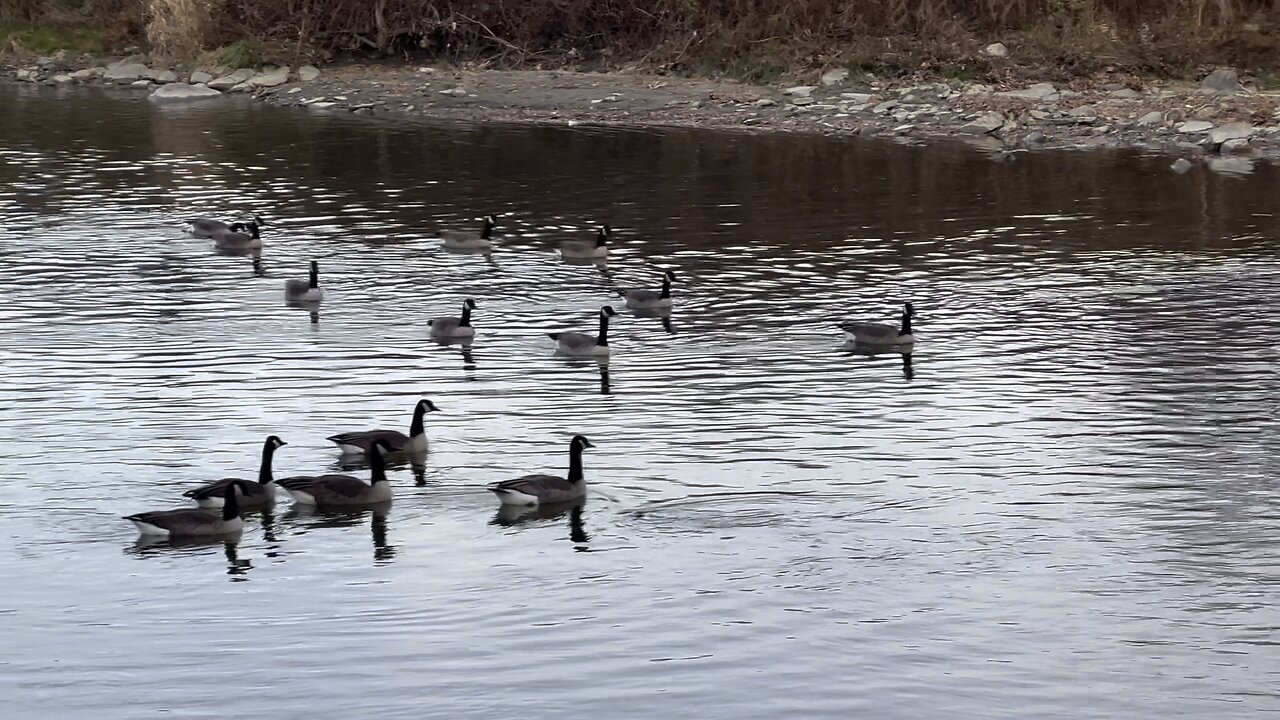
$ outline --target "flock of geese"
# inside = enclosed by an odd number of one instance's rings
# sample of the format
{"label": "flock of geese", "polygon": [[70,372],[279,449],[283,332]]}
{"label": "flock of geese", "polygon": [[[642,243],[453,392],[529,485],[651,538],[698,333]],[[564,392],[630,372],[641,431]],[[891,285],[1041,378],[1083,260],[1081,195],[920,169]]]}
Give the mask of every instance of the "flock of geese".
{"label": "flock of geese", "polygon": [[[173,538],[228,535],[243,530],[241,512],[271,507],[281,489],[301,505],[329,508],[374,505],[391,501],[393,493],[385,473],[388,456],[421,457],[428,449],[423,415],[439,409],[428,399],[420,399],[415,405],[407,434],[396,430],[378,429],[343,432],[327,438],[345,458],[364,456],[370,468],[369,482],[342,473],[275,479],[272,468],[274,452],[287,443],[274,434],[265,439],[257,481],[229,477],[187,491],[184,496],[194,501],[196,507],[146,512],[126,516],[144,537]],[[582,465],[582,451],[595,446],[585,437],[579,434],[570,439],[568,475],[530,474],[488,486],[504,506],[541,506],[575,502],[587,494]],[[847,342],[866,347],[902,351],[907,358],[915,341],[910,324],[915,312],[908,301],[897,324],[854,322],[839,324]],[[186,220],[192,236],[211,239],[216,248],[233,251],[253,251],[262,248],[261,226],[267,224],[255,214],[251,221],[230,223],[205,218]],[[600,308],[598,332],[549,332],[559,354],[570,356],[608,356],[608,319],[618,313],[609,305]],[[446,249],[486,253],[492,248],[495,217],[485,215],[480,231],[444,229],[438,233]],[[676,278],[675,271],[665,269],[659,290],[638,289],[617,291],[627,307],[636,310],[663,310],[672,307],[671,287]],[[430,334],[437,339],[467,340],[476,336],[470,314],[478,305],[470,298],[463,300],[460,316],[429,319]],[[568,259],[607,259],[612,229],[603,224],[593,240],[572,239],[561,242],[560,253]],[[317,261],[311,261],[308,280],[288,279],[283,291],[290,302],[320,304],[324,298]]]}

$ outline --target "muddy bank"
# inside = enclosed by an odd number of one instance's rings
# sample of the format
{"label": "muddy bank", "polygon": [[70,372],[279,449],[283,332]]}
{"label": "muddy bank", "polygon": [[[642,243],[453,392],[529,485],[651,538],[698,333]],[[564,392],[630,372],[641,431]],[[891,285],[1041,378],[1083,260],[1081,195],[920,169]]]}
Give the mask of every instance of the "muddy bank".
{"label": "muddy bank", "polygon": [[1230,171],[1247,171],[1255,160],[1280,158],[1280,128],[1276,114],[1280,96],[1244,88],[1232,71],[1218,70],[1198,84],[1080,78],[1068,84],[1034,83],[1000,87],[952,80],[903,83],[851,80],[843,69],[813,74],[805,82],[763,87],[726,81],[626,73],[582,73],[562,71],[509,71],[351,64],[317,68],[264,68],[258,71],[206,67],[184,73],[148,64],[142,56],[96,65],[89,59],[52,58],[8,68],[4,74],[19,81],[50,84],[109,83],[152,93],[155,100],[178,101],[226,93],[245,93],[271,103],[320,111],[442,120],[585,124],[642,127],[696,127],[758,132],[782,131],[924,140],[951,139],[998,152],[1040,148],[1144,148],[1162,151]]}

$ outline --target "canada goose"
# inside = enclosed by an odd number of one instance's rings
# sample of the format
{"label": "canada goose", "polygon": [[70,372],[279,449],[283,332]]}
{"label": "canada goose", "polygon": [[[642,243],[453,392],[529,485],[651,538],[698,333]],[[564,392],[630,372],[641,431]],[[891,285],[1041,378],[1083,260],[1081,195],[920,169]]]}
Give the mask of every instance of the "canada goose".
{"label": "canada goose", "polygon": [[237,250],[257,249],[262,247],[259,226],[256,222],[242,223],[238,222],[232,224],[227,230],[213,235],[214,246],[222,249]]}
{"label": "canada goose", "polygon": [[471,325],[471,311],[477,307],[476,302],[469,298],[464,300],[462,308],[461,317],[437,317],[428,321],[431,331],[431,335],[440,338],[470,338],[475,336],[475,330]]}
{"label": "canada goose", "polygon": [[141,535],[165,537],[183,537],[221,535],[238,532],[243,529],[243,522],[239,516],[240,508],[237,496],[249,493],[248,483],[242,480],[234,480],[225,486],[223,494],[224,502],[220,516],[204,508],[186,508],[174,510],[145,512],[124,517],[135,524]]}
{"label": "canada goose", "polygon": [[607,257],[609,250],[607,243],[611,236],[611,228],[608,224],[600,226],[596,237],[593,241],[572,239],[563,240],[560,245],[561,256],[569,258],[600,258]]}
{"label": "canada goose", "polygon": [[423,414],[428,411],[439,411],[430,400],[423,399],[416,402],[408,436],[396,430],[380,429],[342,433],[325,438],[337,445],[343,454],[362,454],[367,453],[374,441],[383,440],[388,446],[390,452],[419,453],[427,451],[428,443],[423,422]]}
{"label": "canada goose", "polygon": [[450,229],[440,230],[438,234],[444,240],[444,246],[448,248],[469,250],[488,249],[492,246],[492,235],[496,223],[493,215],[486,215],[483,219],[483,226],[481,231],[478,235],[473,231]]}
{"label": "canada goose", "polygon": [[571,332],[548,333],[549,337],[557,342],[557,351],[566,355],[607,355],[610,351],[607,338],[609,317],[617,314],[611,306],[603,306],[600,311],[600,317],[598,334],[594,337],[585,333]]}
{"label": "canada goose", "polygon": [[384,453],[392,449],[385,440],[377,439],[371,443],[367,455],[371,469],[371,476],[368,484],[353,476],[332,474],[317,476],[300,476],[281,479],[279,483],[297,502],[306,505],[327,506],[372,504],[391,500],[393,492],[385,473]]}
{"label": "canada goose", "polygon": [[674,270],[668,270],[663,271],[661,291],[655,291],[642,289],[628,290],[619,290],[618,294],[625,299],[627,306],[634,309],[650,309],[671,307],[670,287],[675,278]]}
{"label": "canada goose", "polygon": [[[232,231],[230,227],[224,222],[216,220],[204,218],[194,218],[183,221],[190,226],[190,232],[194,237],[201,238],[211,238],[218,234]],[[267,224],[255,213],[252,217],[255,224],[262,225]]]}
{"label": "canada goose", "polygon": [[904,345],[914,343],[915,339],[912,334],[911,321],[914,314],[912,304],[906,301],[899,327],[881,323],[863,323],[859,322],[845,323],[838,326],[846,333],[846,340],[861,344],[878,345]]}
{"label": "canada goose", "polygon": [[320,302],[324,296],[324,290],[319,287],[318,280],[318,262],[313,259],[310,263],[309,280],[305,281],[294,279],[285,280],[285,294],[287,299],[300,302]]}
{"label": "canada goose", "polygon": [[567,478],[542,474],[535,474],[501,482],[488,488],[498,496],[502,504],[519,505],[537,505],[543,503],[555,503],[566,502],[585,496],[586,486],[582,468],[582,451],[595,446],[583,435],[577,435],[572,438],[570,445],[570,460]]}
{"label": "canada goose", "polygon": [[200,507],[218,508],[223,506],[225,489],[234,483],[240,483],[244,491],[238,498],[241,509],[257,509],[275,502],[275,486],[272,470],[274,450],[288,444],[273,434],[267,438],[263,445],[261,456],[261,463],[257,482],[239,480],[235,478],[228,478],[216,481],[186,492],[184,496],[195,500]]}

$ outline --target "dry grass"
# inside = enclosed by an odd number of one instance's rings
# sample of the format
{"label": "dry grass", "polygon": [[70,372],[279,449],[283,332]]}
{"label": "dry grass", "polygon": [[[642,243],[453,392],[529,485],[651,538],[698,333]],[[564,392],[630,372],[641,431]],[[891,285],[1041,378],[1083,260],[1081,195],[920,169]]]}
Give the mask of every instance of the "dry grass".
{"label": "dry grass", "polygon": [[172,58],[193,58],[199,56],[206,48],[206,42],[215,34],[214,18],[219,9],[220,0],[146,0],[146,34],[153,51],[162,56]]}

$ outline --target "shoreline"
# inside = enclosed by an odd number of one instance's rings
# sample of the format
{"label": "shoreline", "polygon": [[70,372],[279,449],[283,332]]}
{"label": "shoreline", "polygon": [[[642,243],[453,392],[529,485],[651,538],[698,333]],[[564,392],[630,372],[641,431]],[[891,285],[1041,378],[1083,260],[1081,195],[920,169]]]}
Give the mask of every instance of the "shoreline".
{"label": "shoreline", "polygon": [[793,132],[925,142],[950,141],[997,153],[1042,149],[1136,149],[1179,156],[1172,169],[1183,173],[1200,161],[1218,171],[1248,173],[1256,161],[1280,160],[1280,93],[1261,93],[1241,87],[1233,71],[1215,71],[1201,84],[1130,80],[1125,84],[1081,77],[1065,84],[1029,83],[1003,88],[952,79],[910,83],[851,79],[843,69],[811,74],[806,84],[763,86],[732,81],[616,72],[439,68],[400,64],[347,63],[318,68],[264,68],[260,71],[211,68],[180,72],[148,63],[140,55],[104,63],[58,56],[14,64],[14,58],[0,58],[1,78],[29,83],[115,85],[155,94],[152,99],[175,103],[235,92],[278,105],[431,121],[499,122],[650,128],[693,128],[758,132]]}

